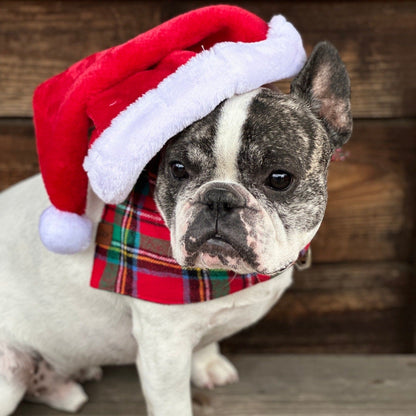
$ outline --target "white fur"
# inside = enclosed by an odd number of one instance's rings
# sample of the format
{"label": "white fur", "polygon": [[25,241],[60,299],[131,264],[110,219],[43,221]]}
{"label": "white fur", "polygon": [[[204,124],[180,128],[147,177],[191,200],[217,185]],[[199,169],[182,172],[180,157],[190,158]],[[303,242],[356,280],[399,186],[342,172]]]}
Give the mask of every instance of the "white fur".
{"label": "white fur", "polygon": [[[228,296],[204,303],[185,305],[163,305],[139,300],[90,288],[89,281],[93,258],[93,246],[84,252],[71,255],[59,255],[46,250],[40,241],[37,231],[37,219],[49,202],[39,175],[35,176],[0,194],[0,336],[0,344],[29,355],[34,352],[41,354],[61,377],[70,377],[84,369],[109,364],[137,363],[141,380],[151,416],[188,415],[192,415],[189,382],[192,375],[196,383],[210,386],[236,380],[235,369],[225,363],[214,345],[192,358],[193,353],[253,323],[263,316],[278,299],[291,282],[291,271],[287,271],[279,277]],[[25,392],[25,386],[10,373],[6,381],[5,374],[0,374],[0,416],[10,415]],[[48,402],[54,406],[74,410],[86,399],[79,385],[72,385],[71,390],[60,401]],[[96,197],[90,197],[87,214],[93,221],[95,228],[102,211],[102,205]]]}
{"label": "white fur", "polygon": [[146,164],[163,146],[167,140],[194,122],[209,114],[220,102],[235,95],[247,92],[269,83],[296,75],[306,61],[306,56],[299,33],[283,16],[279,15],[272,18],[266,40],[251,43],[235,42],[226,42],[218,43],[208,50],[201,52],[160,83],[158,87],[149,91],[116,116],[110,125],[92,145],[84,162],[84,168],[87,172],[92,188],[101,199],[107,203],[120,203],[126,198]]}
{"label": "white fur", "polygon": [[219,353],[219,348],[217,343],[212,343],[197,351],[193,355],[191,376],[194,384],[199,387],[212,389],[216,386],[220,386],[239,381],[238,380],[238,372],[230,361]]}
{"label": "white fur", "polygon": [[238,155],[241,145],[242,128],[246,119],[249,106],[255,96],[260,92],[257,89],[249,93],[232,97],[224,103],[218,122],[217,131],[214,149],[214,155],[217,167],[216,168],[215,180],[222,181],[238,181],[238,170],[237,161]]}

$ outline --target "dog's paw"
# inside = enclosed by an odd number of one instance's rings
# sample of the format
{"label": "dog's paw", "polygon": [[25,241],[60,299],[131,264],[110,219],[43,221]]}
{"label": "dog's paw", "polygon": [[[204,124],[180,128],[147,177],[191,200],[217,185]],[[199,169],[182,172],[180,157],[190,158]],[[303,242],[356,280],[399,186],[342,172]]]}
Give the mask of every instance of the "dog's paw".
{"label": "dog's paw", "polygon": [[74,382],[69,382],[58,389],[45,402],[54,408],[68,412],[76,412],[88,401],[88,397],[85,393],[82,387],[78,384]]}
{"label": "dog's paw", "polygon": [[238,381],[238,372],[232,363],[225,357],[216,351],[214,354],[205,354],[200,357],[195,357],[192,367],[192,382],[198,387],[212,389],[216,386],[222,386],[228,384],[234,383]]}
{"label": "dog's paw", "polygon": [[59,382],[55,385],[50,387],[43,387],[33,393],[28,394],[26,397],[27,400],[32,402],[45,404],[62,411],[74,413],[78,411],[88,400],[88,397],[81,386],[81,385],[73,381],[69,380],[64,382]]}

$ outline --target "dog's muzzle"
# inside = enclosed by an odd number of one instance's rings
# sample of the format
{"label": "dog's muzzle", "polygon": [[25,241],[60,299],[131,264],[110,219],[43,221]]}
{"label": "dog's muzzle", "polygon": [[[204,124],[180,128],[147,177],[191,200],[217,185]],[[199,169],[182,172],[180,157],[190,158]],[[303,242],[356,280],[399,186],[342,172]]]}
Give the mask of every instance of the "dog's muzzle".
{"label": "dog's muzzle", "polygon": [[232,185],[221,183],[219,184],[213,184],[203,191],[195,203],[198,207],[198,211],[193,222],[189,227],[185,236],[185,247],[188,253],[204,252],[208,254],[225,256],[230,257],[241,257],[245,259],[252,259],[255,257],[253,251],[246,245],[247,237],[247,230],[241,218],[243,211],[247,209],[246,202],[244,198]]}

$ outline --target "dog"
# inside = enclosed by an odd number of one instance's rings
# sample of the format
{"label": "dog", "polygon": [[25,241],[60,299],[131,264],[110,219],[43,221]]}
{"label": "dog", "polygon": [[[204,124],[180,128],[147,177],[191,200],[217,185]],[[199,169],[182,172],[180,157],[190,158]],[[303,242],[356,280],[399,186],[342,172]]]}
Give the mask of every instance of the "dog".
{"label": "dog", "polygon": [[[267,281],[215,300],[187,305],[164,305],[113,294],[90,288],[89,283],[95,247],[73,255],[58,255],[46,250],[37,237],[37,223],[40,212],[48,205],[48,199],[39,174],[2,192],[0,199],[0,416],[11,415],[24,397],[66,411],[75,412],[88,400],[80,382],[101,377],[101,365],[136,363],[150,416],[192,415],[190,380],[197,386],[210,388],[238,381],[237,369],[219,352],[218,341],[257,321],[268,312],[291,283],[293,266],[301,250],[312,240],[322,221],[327,201],[327,171],[333,152],[348,140],[352,131],[350,104],[350,82],[345,68],[335,48],[327,42],[321,42],[315,48],[301,71],[292,83],[290,93],[285,94],[270,88],[261,88],[226,100],[207,116],[187,128],[169,141],[161,152],[155,192],[157,206],[171,233],[171,245],[174,257],[181,266],[231,270],[238,273],[259,273],[276,276]],[[90,191],[87,212],[97,228],[104,204]]]}

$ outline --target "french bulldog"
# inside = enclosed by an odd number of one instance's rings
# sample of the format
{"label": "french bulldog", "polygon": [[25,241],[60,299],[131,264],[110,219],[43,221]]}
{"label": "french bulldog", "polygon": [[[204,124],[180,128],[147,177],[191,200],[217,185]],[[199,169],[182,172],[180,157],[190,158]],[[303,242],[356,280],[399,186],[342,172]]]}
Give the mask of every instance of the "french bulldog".
{"label": "french bulldog", "polygon": [[[220,268],[242,273],[254,272],[276,276],[267,281],[215,300],[187,305],[164,305],[135,299],[90,288],[89,283],[95,247],[74,255],[58,255],[45,250],[37,236],[37,224],[40,213],[49,203],[39,175],[18,184],[0,194],[0,416],[11,415],[24,397],[67,411],[76,411],[88,400],[80,382],[101,377],[101,365],[133,363],[137,365],[149,416],[192,416],[190,382],[208,388],[238,381],[237,370],[219,351],[218,341],[255,322],[267,313],[291,283],[293,265],[299,253],[313,238],[323,218],[327,200],[327,172],[332,153],[347,141],[352,131],[349,78],[336,49],[327,42],[317,45],[287,94],[268,88],[263,88],[225,100],[211,113],[170,140],[161,152],[155,194],[157,205],[170,231],[173,256],[182,267]],[[98,225],[104,204],[90,191],[87,214]]]}

